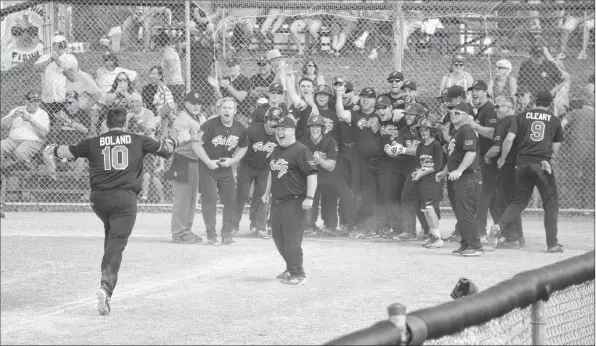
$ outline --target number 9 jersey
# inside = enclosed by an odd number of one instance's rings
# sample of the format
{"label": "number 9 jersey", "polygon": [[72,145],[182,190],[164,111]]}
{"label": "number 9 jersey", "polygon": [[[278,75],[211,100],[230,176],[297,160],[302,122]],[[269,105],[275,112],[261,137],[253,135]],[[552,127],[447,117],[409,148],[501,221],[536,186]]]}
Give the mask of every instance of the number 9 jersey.
{"label": "number 9 jersey", "polygon": [[110,131],[100,136],[87,139],[80,142],[74,146],[69,146],[69,150],[74,156],[87,158],[89,162],[89,171],[90,187],[92,191],[104,191],[116,189],[130,189],[138,194],[142,189],[143,159],[148,152],[164,157],[170,156],[163,147],[163,142],[154,140],[146,136],[138,135],[121,131]]}
{"label": "number 9 jersey", "polygon": [[508,131],[517,135],[515,145],[517,149],[517,163],[533,163],[545,160],[550,161],[552,153],[552,142],[562,142],[564,137],[560,119],[548,111],[541,109],[531,109],[522,113],[517,116],[517,130],[514,122]]}

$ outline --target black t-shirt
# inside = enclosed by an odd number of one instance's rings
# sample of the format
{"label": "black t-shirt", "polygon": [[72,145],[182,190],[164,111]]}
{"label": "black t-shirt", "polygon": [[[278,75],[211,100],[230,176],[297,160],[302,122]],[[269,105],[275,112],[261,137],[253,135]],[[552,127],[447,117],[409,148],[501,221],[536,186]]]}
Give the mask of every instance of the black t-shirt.
{"label": "black t-shirt", "polygon": [[[492,146],[497,146],[501,148],[504,140],[509,132],[516,133],[517,131],[517,117],[514,115],[509,115],[499,120],[496,127],[492,142]],[[506,163],[510,164],[514,164],[516,161],[517,152],[514,144],[511,149],[505,160]],[[493,159],[497,160],[499,156]]]}
{"label": "black t-shirt", "polygon": [[[312,140],[310,135],[306,135],[299,140],[303,144],[310,150],[313,155],[318,152],[320,156],[324,158],[329,160],[333,160],[337,161],[338,155],[339,157],[337,143],[334,138],[328,135],[323,135],[321,139],[317,145]],[[319,184],[328,184],[332,182],[335,177],[334,171],[328,171],[322,167],[318,167],[318,172],[317,170]]]}
{"label": "black t-shirt", "polygon": [[417,169],[425,169],[433,168],[435,172],[439,172],[443,167],[443,152],[441,146],[437,140],[433,140],[430,144],[426,145],[424,141],[423,141],[417,146],[415,160]]}
{"label": "black t-shirt", "polygon": [[[342,145],[344,143],[349,144],[354,144],[356,141],[356,137],[354,131],[354,129],[352,125],[342,121],[340,121],[338,127],[339,125],[339,130],[341,142]],[[347,110],[352,111],[355,105],[351,104],[352,105],[346,106],[344,104],[344,110]]]}
{"label": "black t-shirt", "polygon": [[[476,120],[481,126],[485,127],[496,128],[498,120],[496,111],[494,105],[491,101],[487,101],[487,102],[477,109],[477,115]],[[485,155],[492,145],[492,139],[479,135],[479,155]]]}
{"label": "black t-shirt", "polygon": [[294,105],[291,105],[288,110],[288,114],[293,116],[297,123],[296,125],[295,132],[296,138],[301,138],[309,133],[307,126],[307,122],[308,118],[311,114],[312,108],[309,106],[302,110],[297,109]]}
{"label": "black t-shirt", "polygon": [[259,170],[267,167],[271,159],[271,155],[273,151],[278,144],[274,133],[270,135],[265,131],[264,123],[254,123],[248,127],[246,131],[248,142],[247,152],[241,160],[242,163]]}
{"label": "black t-shirt", "polygon": [[214,118],[210,119],[201,126],[201,130],[203,134],[203,147],[209,158],[213,160],[223,158],[231,158],[235,152],[236,148],[241,147],[247,147],[249,143],[244,126],[236,121],[233,122],[231,127],[226,127],[219,116]]}
{"label": "black t-shirt", "polygon": [[361,111],[353,112],[352,110],[351,115],[351,123],[354,130],[357,145],[356,146],[361,156],[363,161],[373,162],[382,160],[385,155],[383,142],[380,134],[380,130],[373,131],[372,126],[374,117],[378,119],[376,113],[365,114]]}
{"label": "black t-shirt", "polygon": [[548,111],[539,109],[531,109],[526,112],[522,113],[517,116],[517,132],[515,128],[510,128],[509,132],[516,134],[516,140],[514,144],[517,150],[517,164],[521,163],[538,162],[544,160],[550,160],[552,153],[552,142],[562,142],[564,137],[560,119]]}
{"label": "black t-shirt", "polygon": [[562,75],[555,63],[546,59],[545,58],[541,65],[535,65],[532,61],[528,60],[521,63],[518,74],[518,90],[522,89],[527,90],[535,94],[541,91],[548,90],[548,91],[552,90],[555,86],[563,81]]}
{"label": "black t-shirt", "polygon": [[[451,138],[448,149],[448,154],[447,161],[448,173],[457,170],[467,152],[469,151],[477,153],[478,148],[478,137],[476,133],[469,124],[465,124],[455,131],[455,132]],[[464,172],[471,172],[477,170],[479,167],[479,158],[476,154],[473,161]]]}
{"label": "black t-shirt", "polygon": [[[379,131],[384,148],[387,145],[391,145],[397,141],[399,131],[397,126],[391,119],[388,121],[382,121],[379,119],[380,130]],[[394,172],[400,169],[399,162],[395,159],[388,156],[384,159],[386,159],[387,169]]]}
{"label": "black t-shirt", "polygon": [[275,74],[274,73],[270,73],[267,77],[265,77],[260,73],[258,73],[250,77],[250,81],[253,88],[260,87],[264,87],[268,88],[273,82],[275,78]]}
{"label": "black t-shirt", "polygon": [[[400,130],[398,135],[397,142],[406,148],[417,148],[421,140],[419,133],[413,133],[409,125]],[[415,157],[410,155],[402,154],[396,157],[396,161],[397,161],[400,168],[409,172],[414,170],[416,166]]]}
{"label": "black t-shirt", "polygon": [[336,143],[340,143],[341,141],[339,126],[339,119],[335,110],[325,109],[327,110],[319,110],[319,114],[324,118],[325,124],[324,134],[329,135],[335,139]]}
{"label": "black t-shirt", "polygon": [[[250,121],[252,124],[256,123],[260,123],[264,122],[264,115],[265,115],[267,111],[271,106],[269,103],[259,105],[251,114],[250,117]],[[288,111],[287,106],[283,103],[282,102],[279,106],[286,114]]]}
{"label": "black t-shirt", "polygon": [[294,196],[305,196],[307,191],[307,176],[317,173],[317,168],[314,162],[313,156],[309,149],[300,142],[296,142],[287,147],[277,146],[272,153],[270,165],[271,171],[271,191],[273,200],[283,200],[291,198]]}
{"label": "black t-shirt", "polygon": [[[138,194],[141,190],[143,178],[143,159],[147,153],[157,154],[163,144],[146,136],[133,134],[121,131],[111,131],[99,136],[84,140],[73,146],[69,146],[69,150],[74,156],[87,158],[89,162],[89,174],[91,191],[104,191],[116,189],[131,189]],[[164,158],[167,154],[158,154]]]}
{"label": "black t-shirt", "polygon": [[[243,101],[238,103],[238,109],[237,113],[247,117],[250,113],[250,104],[249,99],[250,99],[249,95],[252,88],[250,80],[245,75],[241,74],[231,82],[231,84],[235,90],[240,91],[246,91],[247,95]],[[234,97],[226,88],[220,88],[223,97]]]}

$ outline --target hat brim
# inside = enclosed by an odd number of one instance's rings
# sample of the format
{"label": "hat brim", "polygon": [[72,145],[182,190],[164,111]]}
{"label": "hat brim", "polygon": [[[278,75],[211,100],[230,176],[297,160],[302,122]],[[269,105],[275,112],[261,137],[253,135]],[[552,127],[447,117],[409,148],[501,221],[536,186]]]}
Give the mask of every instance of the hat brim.
{"label": "hat brim", "polygon": [[270,127],[275,128],[281,127],[288,128],[295,128],[295,126],[291,126],[286,124],[278,124],[280,123],[273,125]]}
{"label": "hat brim", "polygon": [[487,91],[487,89],[485,88],[476,87],[472,86],[473,87],[469,87],[467,90],[467,91],[471,91],[475,89],[478,90]]}

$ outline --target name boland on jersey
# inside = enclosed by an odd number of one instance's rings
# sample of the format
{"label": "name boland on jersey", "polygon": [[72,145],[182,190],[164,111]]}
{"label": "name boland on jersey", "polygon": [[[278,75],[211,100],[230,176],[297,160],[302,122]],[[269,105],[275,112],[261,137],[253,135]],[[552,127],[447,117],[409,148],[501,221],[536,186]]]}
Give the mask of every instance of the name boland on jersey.
{"label": "name boland on jersey", "polygon": [[[312,140],[310,135],[307,135],[300,139],[300,143],[304,144],[311,152],[313,154],[318,153],[322,158],[337,161],[339,155],[337,143],[334,138],[328,135],[323,135],[321,139],[317,145]],[[328,171],[322,167],[318,166],[317,174],[319,178],[318,183],[321,184],[321,182],[325,183],[329,183],[335,176],[333,171]]]}
{"label": "name boland on jersey", "polygon": [[[137,193],[141,192],[143,177],[143,160],[147,153],[157,154],[161,147],[161,143],[146,136],[133,134],[121,131],[111,131],[99,136],[84,140],[73,146],[69,146],[69,150],[74,156],[87,158],[89,162],[89,170],[90,187],[92,191],[104,191],[116,189],[131,189]],[[159,155],[163,157],[168,155]]]}
{"label": "name boland on jersey", "polygon": [[[421,140],[421,136],[417,133],[413,133],[409,125],[399,131],[397,142],[406,148],[417,148]],[[413,171],[416,166],[415,156],[400,154],[395,159],[398,163],[399,168],[408,171]]]}
{"label": "name boland on jersey", "polygon": [[550,160],[552,153],[552,142],[562,142],[564,137],[560,119],[547,111],[539,109],[531,109],[523,113],[520,113],[517,117],[517,129],[515,146],[517,150],[517,162],[538,162],[544,160]]}
{"label": "name boland on jersey", "polygon": [[274,133],[270,135],[265,131],[264,123],[255,123],[250,125],[246,131],[248,143],[247,152],[241,160],[242,163],[259,170],[267,167],[271,159],[271,155],[273,151],[278,144]]}
{"label": "name boland on jersey", "polygon": [[315,164],[313,156],[309,149],[300,142],[296,142],[287,147],[278,146],[274,149],[270,163],[271,175],[271,191],[273,200],[284,200],[289,199],[295,196],[305,196],[307,191],[307,176],[317,173],[317,168]]}
{"label": "name boland on jersey", "polygon": [[201,127],[202,133],[203,147],[209,158],[213,160],[221,158],[231,158],[235,152],[236,148],[249,146],[245,128],[241,124],[236,121],[233,122],[231,127],[226,127],[219,116],[214,118],[210,119]]}
{"label": "name boland on jersey", "polygon": [[479,158],[477,153],[478,147],[478,137],[476,133],[469,124],[466,124],[457,129],[451,138],[448,148],[447,164],[448,172],[451,172],[457,170],[467,152],[470,151],[476,153],[474,160],[463,172],[471,172],[479,169]]}
{"label": "name boland on jersey", "polygon": [[351,115],[351,123],[354,130],[357,145],[356,146],[364,161],[377,161],[382,159],[385,155],[383,142],[380,134],[380,130],[375,131],[372,129],[373,119],[377,117],[376,113],[365,114],[361,111],[353,112],[352,110]]}
{"label": "name boland on jersey", "polygon": [[[508,132],[517,133],[517,117],[514,115],[509,115],[499,120],[496,127],[493,139],[492,146],[498,146],[502,149],[503,142],[507,136]],[[512,145],[511,149],[505,160],[506,163],[511,164],[515,164],[516,160],[517,152],[515,145]],[[498,160],[500,157],[500,153],[498,156],[492,160]]]}

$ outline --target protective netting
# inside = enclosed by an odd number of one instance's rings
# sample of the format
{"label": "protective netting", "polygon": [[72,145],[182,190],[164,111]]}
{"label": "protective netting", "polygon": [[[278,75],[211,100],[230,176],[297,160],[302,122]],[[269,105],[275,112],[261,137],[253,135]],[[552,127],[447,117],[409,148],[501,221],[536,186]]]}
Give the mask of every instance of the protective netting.
{"label": "protective netting", "polygon": [[[554,293],[544,305],[544,317],[546,321],[546,344],[551,345],[593,345],[595,340],[594,307],[594,280],[578,285],[572,286]],[[532,308],[529,306],[523,309],[516,309],[499,318],[490,321],[482,325],[468,328],[458,333],[431,340],[424,341],[424,345],[532,345]]]}
{"label": "protective netting", "polygon": [[[258,61],[267,61],[267,52],[277,48],[298,76],[308,75],[321,83],[332,84],[335,76],[341,75],[353,83],[355,92],[367,86],[383,92],[389,91],[387,77],[392,70],[399,70],[417,83],[416,100],[426,102],[431,113],[444,114],[438,98],[443,88],[452,84],[470,85],[473,79],[487,81],[493,95],[509,95],[517,98],[519,110],[527,107],[537,89],[554,89],[554,82],[564,82],[556,94],[553,110],[559,117],[565,115],[567,139],[553,165],[557,176],[561,209],[594,212],[594,112],[593,107],[594,95],[583,92],[594,72],[594,3],[590,1],[529,0],[525,1],[292,1],[190,1],[187,19],[184,1],[155,2],[153,7],[131,1],[86,1],[44,2],[31,8],[3,16],[1,88],[1,115],[5,116],[16,107],[25,106],[25,92],[37,91],[45,103],[54,103],[49,113],[51,127],[47,138],[38,138],[37,143],[71,144],[80,138],[101,132],[101,122],[109,105],[129,98],[133,90],[141,93],[143,103],[160,120],[142,122],[141,130],[158,137],[167,135],[173,119],[184,104],[182,99],[187,90],[199,91],[204,101],[203,112],[211,116],[224,80],[230,74],[229,59],[236,59],[241,71],[252,82],[237,86],[246,91],[238,117],[245,120],[261,100],[268,97],[267,85],[284,73],[274,60],[259,66]],[[87,198],[86,163],[55,162],[55,166],[44,159],[38,145],[15,150],[19,143],[12,141],[2,158],[2,189],[6,202],[67,203],[85,203]],[[68,41],[68,50],[77,58],[79,70],[87,73],[103,92],[96,104],[84,91],[74,105],[60,92],[53,94],[42,81],[43,72],[34,66],[40,55],[51,53],[53,34],[59,30]],[[172,203],[171,183],[163,177],[169,163],[161,160],[147,160],[146,169],[149,183],[143,195],[145,203]],[[182,80],[166,77],[161,85],[151,74],[153,65],[163,66],[164,61],[174,61],[173,70],[181,70]],[[529,59],[530,47],[537,43],[544,47],[545,62],[541,67],[520,69]],[[118,65],[126,75],[106,70],[106,51],[116,54]],[[154,101],[158,84],[171,92],[174,103]],[[11,139],[11,126],[5,125],[2,134],[2,140]],[[540,199],[536,193],[529,208],[541,208]],[[463,66],[452,65],[456,55],[461,55]],[[130,82],[114,82],[120,76],[131,81],[129,90],[123,91]],[[185,33],[187,21],[191,37],[187,45]],[[70,126],[71,119],[84,126]],[[311,75],[308,62],[317,69]],[[441,206],[450,207],[446,197]]]}

